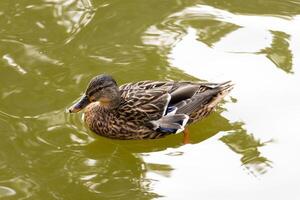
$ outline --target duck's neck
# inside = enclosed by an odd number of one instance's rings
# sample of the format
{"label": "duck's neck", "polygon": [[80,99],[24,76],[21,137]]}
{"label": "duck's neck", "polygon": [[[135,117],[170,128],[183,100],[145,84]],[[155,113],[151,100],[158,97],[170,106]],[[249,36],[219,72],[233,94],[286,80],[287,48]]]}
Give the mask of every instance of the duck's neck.
{"label": "duck's neck", "polygon": [[118,86],[114,86],[116,87],[112,87],[106,90],[109,90],[104,92],[108,95],[106,95],[104,96],[99,99],[100,105],[107,109],[112,110],[118,108],[120,104],[121,99],[120,92]]}

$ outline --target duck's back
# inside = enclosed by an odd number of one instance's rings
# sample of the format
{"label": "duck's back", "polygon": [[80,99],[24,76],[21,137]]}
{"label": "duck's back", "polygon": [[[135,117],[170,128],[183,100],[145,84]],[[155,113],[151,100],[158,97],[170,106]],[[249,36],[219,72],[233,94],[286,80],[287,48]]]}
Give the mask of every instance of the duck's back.
{"label": "duck's back", "polygon": [[[170,95],[171,98],[167,105],[167,109],[170,107],[176,107],[176,113],[181,114],[186,114],[190,116],[190,123],[200,119],[208,115],[212,110],[229,92],[232,88],[232,85],[230,81],[218,84],[219,83],[211,83],[203,82],[201,83],[185,81],[140,81],[142,82],[131,83],[125,84],[120,86],[121,96],[126,101],[139,101],[139,99],[133,99],[136,97],[141,98],[151,96],[153,92],[160,92],[162,95],[166,93]],[[152,97],[157,97],[157,95],[153,95]]]}

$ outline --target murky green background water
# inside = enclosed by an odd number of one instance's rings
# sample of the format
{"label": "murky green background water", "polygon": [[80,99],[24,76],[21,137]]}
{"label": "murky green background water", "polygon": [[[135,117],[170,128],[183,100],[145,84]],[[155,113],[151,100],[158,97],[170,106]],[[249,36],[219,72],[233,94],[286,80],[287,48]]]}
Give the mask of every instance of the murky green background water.
{"label": "murky green background water", "polygon": [[[167,199],[299,199],[300,175],[300,163],[299,159],[300,143],[299,127],[300,115],[300,2],[289,0],[284,1],[268,0],[227,1],[199,0],[106,0],[0,0],[0,189],[0,199],[152,199],[156,198]],[[82,93],[91,77],[105,72],[111,74],[121,83],[146,79],[167,80],[204,80],[217,81],[233,80],[236,86],[229,97],[211,116],[190,128],[192,144],[183,145],[181,134],[158,140],[146,141],[117,141],[100,137],[87,130],[82,122],[80,114],[71,116],[64,111]]]}

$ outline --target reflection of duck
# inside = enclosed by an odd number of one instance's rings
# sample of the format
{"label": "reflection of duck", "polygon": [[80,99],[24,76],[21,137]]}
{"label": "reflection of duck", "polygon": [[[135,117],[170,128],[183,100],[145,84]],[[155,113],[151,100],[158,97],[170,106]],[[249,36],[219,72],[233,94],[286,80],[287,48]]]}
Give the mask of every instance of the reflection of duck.
{"label": "reflection of duck", "polygon": [[230,82],[220,83],[222,84],[208,83],[178,82],[174,81],[165,82],[161,81],[145,81],[134,83],[129,83],[118,87],[115,81],[111,76],[105,75],[99,75],[92,79],[82,99],[69,110],[71,112],[77,112],[86,107],[85,120],[89,128],[100,135],[118,139],[150,139],[159,138],[174,133],[182,131],[186,125],[201,119],[208,115],[213,109],[232,88]]}

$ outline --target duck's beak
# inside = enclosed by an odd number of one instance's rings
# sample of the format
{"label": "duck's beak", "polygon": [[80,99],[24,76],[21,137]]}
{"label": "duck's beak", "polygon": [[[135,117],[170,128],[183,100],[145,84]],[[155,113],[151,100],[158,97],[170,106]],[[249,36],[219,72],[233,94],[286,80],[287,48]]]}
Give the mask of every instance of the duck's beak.
{"label": "duck's beak", "polygon": [[78,112],[83,109],[88,105],[91,103],[87,96],[85,94],[80,100],[68,109],[70,113],[74,113]]}

